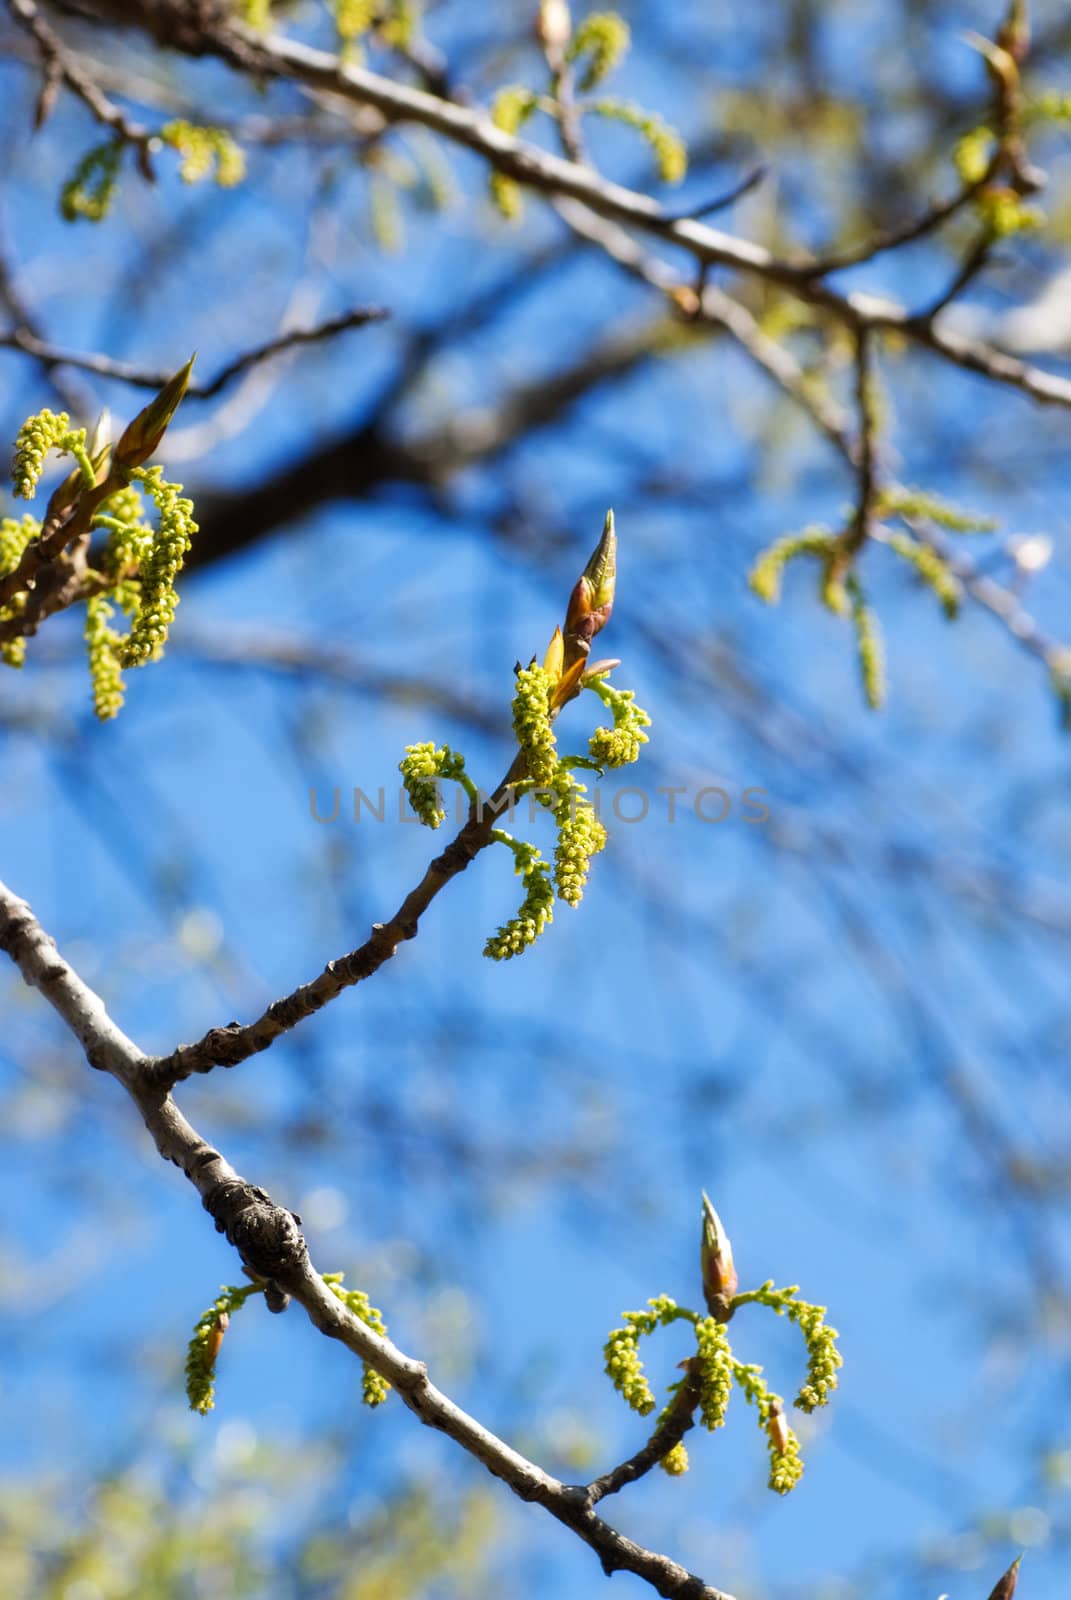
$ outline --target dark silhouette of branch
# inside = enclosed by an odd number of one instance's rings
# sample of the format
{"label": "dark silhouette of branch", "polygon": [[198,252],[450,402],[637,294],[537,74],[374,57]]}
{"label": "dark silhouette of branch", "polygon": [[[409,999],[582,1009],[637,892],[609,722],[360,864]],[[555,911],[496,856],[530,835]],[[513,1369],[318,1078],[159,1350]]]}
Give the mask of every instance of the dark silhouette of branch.
{"label": "dark silhouette of branch", "polygon": [[[208,382],[191,381],[186,392],[186,398],[208,399],[215,396],[237,377],[274,356],[299,346],[321,342],[351,329],[384,320],[391,314],[385,307],[363,307],[352,310],[307,329],[292,329],[243,353],[228,363]],[[23,325],[0,335],[0,347],[17,349],[50,365],[65,365],[130,384],[135,387],[159,390],[171,374],[160,370],[149,370],[96,353],[81,354],[53,346]]]}

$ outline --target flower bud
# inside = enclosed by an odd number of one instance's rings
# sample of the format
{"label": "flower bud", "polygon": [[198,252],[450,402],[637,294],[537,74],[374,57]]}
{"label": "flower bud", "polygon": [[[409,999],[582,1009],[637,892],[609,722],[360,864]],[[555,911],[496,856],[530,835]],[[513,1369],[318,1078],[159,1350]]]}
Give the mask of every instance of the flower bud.
{"label": "flower bud", "polygon": [[185,394],[196,355],[172,376],[155,397],[128,425],[115,448],[115,465],[128,469],[142,465],[154,454]]}
{"label": "flower bud", "polygon": [[733,1260],[732,1247],[723,1225],[708,1196],[703,1192],[703,1219],[701,1249],[701,1265],[704,1296],[710,1314],[720,1322],[728,1321],[731,1314],[730,1302],[738,1287],[738,1277]]}
{"label": "flower bud", "polygon": [[569,7],[565,0],[541,0],[536,21],[536,34],[550,65],[554,67],[559,65],[572,34],[572,22]]}
{"label": "flower bud", "polygon": [[592,638],[606,625],[612,610],[616,577],[616,539],[613,512],[608,511],[602,536],[570,597],[564,626],[565,660],[570,667],[579,657],[588,657]]}

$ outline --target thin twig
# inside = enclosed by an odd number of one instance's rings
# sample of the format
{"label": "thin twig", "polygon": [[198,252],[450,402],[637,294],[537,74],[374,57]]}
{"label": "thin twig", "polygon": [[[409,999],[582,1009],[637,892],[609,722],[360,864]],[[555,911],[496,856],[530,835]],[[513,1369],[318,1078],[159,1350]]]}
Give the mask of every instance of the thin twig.
{"label": "thin twig", "polygon": [[128,118],[83,68],[77,58],[63,43],[43,17],[33,0],[7,0],[8,8],[17,23],[31,32],[37,44],[46,74],[46,94],[48,81],[60,78],[82,100],[96,120],[137,151],[138,168],[148,181],[154,181],[152,162],[152,135],[148,129]]}
{"label": "thin twig", "polygon": [[[811,265],[782,260],[758,244],[721,232],[691,218],[673,218],[652,198],[604,178],[591,168],[571,162],[503,132],[486,115],[341,61],[337,57],[281,35],[265,38],[232,21],[202,28],[197,40],[242,71],[289,79],[374,107],[390,122],[416,122],[479,154],[503,174],[528,187],[579,202],[605,218],[655,234],[683,248],[698,261],[737,270],[781,285],[800,299],[820,307],[850,328],[889,329],[961,367],[1015,388],[1040,402],[1071,407],[1071,382],[998,352],[989,344],[941,329],[891,299],[860,293],[842,293],[814,274]],[[178,49],[190,48],[181,36],[174,41]]]}
{"label": "thin twig", "polygon": [[694,1413],[700,1402],[700,1382],[689,1360],[686,1375],[676,1393],[666,1416],[643,1447],[627,1460],[588,1484],[586,1491],[589,1504],[593,1506],[605,1497],[615,1493],[646,1475],[679,1443],[694,1424]]}
{"label": "thin twig", "polygon": [[[191,380],[185,398],[209,399],[216,395],[235,378],[257,365],[280,353],[298,346],[319,342],[350,329],[386,319],[391,313],[383,307],[365,307],[352,310],[311,328],[291,330],[245,352],[227,364],[207,383]],[[165,371],[148,370],[101,354],[72,352],[52,345],[24,327],[0,334],[0,346],[19,350],[51,365],[67,365],[141,388],[159,390],[171,374]]]}

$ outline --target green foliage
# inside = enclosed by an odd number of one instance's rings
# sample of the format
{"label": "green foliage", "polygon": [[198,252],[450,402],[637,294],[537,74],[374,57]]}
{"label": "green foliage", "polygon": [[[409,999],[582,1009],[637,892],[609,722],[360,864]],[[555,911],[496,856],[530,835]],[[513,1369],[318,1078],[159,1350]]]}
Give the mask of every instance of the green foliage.
{"label": "green foliage", "polygon": [[[564,124],[567,115],[579,126],[586,115],[594,115],[626,125],[638,131],[652,149],[662,180],[671,183],[680,182],[687,170],[687,149],[679,134],[658,115],[629,102],[611,98],[577,101],[564,108],[563,72],[552,67],[547,93],[540,94],[524,86],[510,85],[499,90],[492,105],[491,119],[499,129],[515,137],[537,110]],[[580,67],[578,88],[583,95],[600,85],[622,60],[630,44],[629,26],[616,12],[592,13],[578,24],[564,52],[564,59]],[[489,179],[490,192],[495,205],[508,220],[518,220],[523,207],[518,182],[494,171]]]}
{"label": "green foliage", "polygon": [[[323,1274],[323,1280],[337,1297],[348,1309],[377,1334],[386,1338],[387,1328],[380,1309],[371,1305],[367,1294],[360,1290],[348,1290],[343,1287],[344,1272]],[[362,1399],[365,1404],[373,1408],[383,1403],[390,1391],[391,1384],[365,1361],[362,1365]]]}
{"label": "green foliage", "polygon": [[223,128],[193,124],[183,120],[173,120],[159,130],[160,140],[181,154],[180,175],[184,183],[193,184],[213,176],[219,188],[231,188],[240,183],[245,175],[245,156],[236,141]]}
{"label": "green foliage", "polygon": [[590,13],[577,26],[566,52],[568,61],[583,64],[579,84],[581,92],[587,93],[602,82],[620,64],[630,47],[631,37],[628,23],[616,12]]}
{"label": "green foliage", "polygon": [[[780,1495],[790,1492],[804,1472],[798,1439],[785,1420],[782,1399],[766,1386],[760,1366],[741,1362],[733,1353],[726,1324],[747,1304],[760,1304],[798,1325],[807,1351],[807,1375],[793,1404],[808,1413],[826,1404],[837,1385],[842,1358],[836,1344],[837,1332],[825,1322],[826,1308],[799,1299],[798,1286],[776,1289],[770,1279],[757,1289],[738,1293],[712,1307],[719,1314],[703,1316],[663,1295],[649,1300],[647,1311],[624,1312],[621,1326],[611,1331],[604,1347],[605,1370],[615,1388],[638,1415],[649,1416],[656,1403],[639,1354],[639,1340],[676,1321],[691,1324],[697,1352],[686,1364],[697,1391],[700,1422],[711,1433],[724,1425],[734,1382],[757,1409],[760,1426],[766,1434],[770,1458],[769,1487]],[[674,1476],[688,1469],[687,1451],[678,1443],[659,1464]],[[665,1421],[685,1380],[670,1386],[670,1401],[659,1416],[658,1427]],[[707,1235],[705,1226],[701,1268],[706,1258]],[[726,1238],[721,1246],[731,1262],[731,1249]]]}
{"label": "green foliage", "polygon": [[108,214],[113,200],[125,145],[120,139],[112,139],[86,151],[61,189],[59,207],[62,217],[70,223],[80,218],[98,223]]}
{"label": "green foliage", "polygon": [[[74,569],[63,549],[50,552],[48,559],[68,563],[67,578],[79,580],[65,604],[86,601],[85,633],[96,714],[102,721],[115,717],[123,702],[122,670],[160,657],[178,602],[174,583],[196,529],[191,501],[181,496],[181,486],[167,481],[160,466],[143,465],[161,441],[187,387],[192,360],[179,370],[127,426],[115,447],[94,445],[91,460],[84,428],[72,428],[67,414],[45,410],[27,419],[16,438],[12,476],[15,494],[28,499],[35,495],[49,450],[74,456],[77,466],[51,495],[45,515],[48,532],[57,531],[68,546],[102,532],[106,541],[89,549],[90,564],[83,570]],[[20,523],[5,519],[0,540],[0,579],[16,570],[27,545],[42,532],[42,524],[31,516]],[[16,623],[26,613],[28,585],[0,608],[0,625]],[[0,659],[10,666],[23,665],[26,638],[16,637],[0,641]],[[110,626],[117,605],[130,619],[130,630],[123,636]],[[145,497],[154,503],[156,525],[146,517]]]}

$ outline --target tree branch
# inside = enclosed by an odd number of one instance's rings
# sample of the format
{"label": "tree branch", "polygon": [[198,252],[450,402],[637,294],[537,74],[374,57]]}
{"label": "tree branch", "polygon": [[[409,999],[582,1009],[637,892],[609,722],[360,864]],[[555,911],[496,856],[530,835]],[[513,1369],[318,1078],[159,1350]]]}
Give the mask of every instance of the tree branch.
{"label": "tree branch", "polygon": [[[353,328],[384,320],[391,314],[383,307],[364,307],[354,309],[310,328],[289,330],[243,353],[221,368],[214,378],[204,384],[192,379],[186,390],[186,398],[208,399],[214,397],[235,378],[274,356],[295,347],[322,341]],[[148,370],[98,353],[79,354],[51,345],[24,326],[0,334],[0,347],[15,349],[45,362],[50,366],[66,365],[103,377],[125,382],[135,387],[159,390],[171,376],[170,372]]]}
{"label": "tree branch", "polygon": [[[38,989],[78,1039],[90,1064],[113,1075],[130,1093],[161,1156],[179,1167],[201,1195],[203,1205],[253,1274],[269,1285],[268,1304],[284,1310],[289,1297],[301,1304],[314,1326],[378,1370],[397,1390],[406,1406],[426,1425],[446,1434],[523,1500],[539,1504],[596,1552],[605,1572],[628,1570],[669,1600],[732,1600],[668,1557],[636,1544],[594,1514],[591,1489],[566,1485],[515,1450],[452,1401],[430,1381],[424,1364],[410,1357],[361,1321],[333,1294],[311,1262],[298,1218],[240,1175],[187,1121],[168,1092],[160,1087],[148,1059],[112,1021],[100,999],[65,960],[24,901],[0,881],[0,944],[30,985]],[[627,1463],[605,1477],[613,1481],[632,1465]]]}

